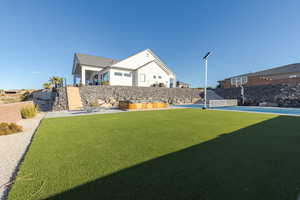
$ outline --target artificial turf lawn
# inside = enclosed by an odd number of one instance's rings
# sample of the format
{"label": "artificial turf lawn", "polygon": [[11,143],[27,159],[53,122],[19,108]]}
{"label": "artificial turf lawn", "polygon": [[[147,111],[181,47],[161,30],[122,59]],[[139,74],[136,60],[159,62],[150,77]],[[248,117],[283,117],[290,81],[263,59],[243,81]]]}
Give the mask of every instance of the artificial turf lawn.
{"label": "artificial turf lawn", "polygon": [[283,116],[235,112],[205,111],[197,109],[135,112],[50,119],[43,120],[35,136],[32,144],[18,173],[16,181],[9,194],[9,200],[47,199],[51,200],[60,199],[66,200],[89,199],[119,199],[126,200],[137,199],[141,200],[150,199],[241,199],[245,200],[262,199],[295,199],[300,189],[300,118]]}

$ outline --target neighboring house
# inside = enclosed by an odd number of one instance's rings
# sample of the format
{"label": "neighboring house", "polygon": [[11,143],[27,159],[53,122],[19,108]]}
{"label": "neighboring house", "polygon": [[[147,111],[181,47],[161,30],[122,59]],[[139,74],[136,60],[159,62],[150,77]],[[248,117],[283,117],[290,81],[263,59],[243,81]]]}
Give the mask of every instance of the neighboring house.
{"label": "neighboring house", "polygon": [[240,75],[224,79],[225,80],[218,81],[221,88],[230,88],[239,87],[241,84],[247,86],[269,85],[287,83],[300,83],[300,63],[294,63],[296,64],[291,64],[273,68],[271,69],[250,73]]}
{"label": "neighboring house", "polygon": [[176,83],[176,87],[179,88],[190,88],[190,84],[184,82],[178,81]]}
{"label": "neighboring house", "polygon": [[175,87],[176,79],[176,75],[149,49],[147,49],[122,60],[111,59],[95,56],[87,55],[76,53],[74,57],[74,61],[73,66],[72,73],[74,77],[74,85],[81,83],[81,84],[86,85],[107,85],[130,86],[136,86],[147,87],[151,86],[155,84],[162,84],[169,88]]}

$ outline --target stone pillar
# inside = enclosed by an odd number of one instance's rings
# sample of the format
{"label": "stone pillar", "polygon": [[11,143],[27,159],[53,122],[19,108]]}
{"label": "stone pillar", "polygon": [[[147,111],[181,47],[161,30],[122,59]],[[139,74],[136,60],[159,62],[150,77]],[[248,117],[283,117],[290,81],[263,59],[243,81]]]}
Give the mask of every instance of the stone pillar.
{"label": "stone pillar", "polygon": [[83,66],[81,69],[81,84],[84,85],[85,85],[86,81],[85,75],[86,75],[85,69]]}

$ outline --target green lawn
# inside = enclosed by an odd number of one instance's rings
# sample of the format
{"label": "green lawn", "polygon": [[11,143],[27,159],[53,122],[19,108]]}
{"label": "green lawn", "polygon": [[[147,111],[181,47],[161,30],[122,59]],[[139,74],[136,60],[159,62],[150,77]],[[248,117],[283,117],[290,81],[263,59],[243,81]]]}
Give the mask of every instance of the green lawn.
{"label": "green lawn", "polygon": [[283,116],[234,112],[210,111],[205,111],[197,109],[135,112],[50,119],[43,120],[38,130],[17,176],[17,180],[9,194],[9,200],[21,200],[40,199],[57,200],[102,199],[115,200],[178,199],[217,200],[223,199],[252,200],[265,199],[277,200],[288,199],[295,200],[300,188],[300,118]]}

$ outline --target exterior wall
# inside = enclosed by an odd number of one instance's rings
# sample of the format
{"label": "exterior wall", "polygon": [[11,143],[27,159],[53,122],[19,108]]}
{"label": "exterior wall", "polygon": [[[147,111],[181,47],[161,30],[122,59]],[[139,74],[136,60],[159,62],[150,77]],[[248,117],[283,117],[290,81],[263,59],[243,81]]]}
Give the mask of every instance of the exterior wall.
{"label": "exterior wall", "polygon": [[231,87],[231,83],[230,79],[224,79],[226,80],[219,81],[220,87],[223,88],[231,88],[232,86]]}
{"label": "exterior wall", "polygon": [[[114,85],[128,86],[132,86],[133,82],[133,79],[132,72],[127,70],[115,69],[111,69],[109,70],[110,72],[110,78],[109,85],[115,86]],[[119,76],[115,75],[115,71],[116,72],[122,73],[122,76]],[[125,74],[129,74],[131,75],[130,77],[123,75]]]}
{"label": "exterior wall", "polygon": [[8,104],[4,104],[0,105],[0,123],[3,122],[11,123],[14,122],[14,123],[17,122],[22,119],[20,111],[23,107],[31,105],[33,106],[33,102],[31,101],[28,101],[24,102],[14,103]]}
{"label": "exterior wall", "polygon": [[[288,84],[288,83],[295,84],[300,83],[300,73],[294,73],[292,74],[281,74],[270,76],[248,76],[248,82],[243,86],[253,86],[266,85],[285,84],[285,83]],[[231,83],[230,79],[226,79],[222,81],[219,81],[221,88],[233,88],[237,87],[235,85],[231,85]]]}
{"label": "exterior wall", "polygon": [[156,59],[146,50],[144,51],[143,51],[127,58],[111,66],[114,67],[121,67],[129,69],[133,69],[134,70],[143,65]]}
{"label": "exterior wall", "polygon": [[[175,76],[169,75],[159,66],[154,62],[152,62],[148,64],[137,70],[138,78],[138,85],[136,86],[147,87],[148,87],[154,84],[159,83],[164,83],[168,88],[170,85],[170,78],[173,78],[174,80],[174,87],[176,84]],[[142,81],[141,77],[144,73],[145,77],[145,81]],[[158,76],[161,76],[161,79],[158,78]],[[156,78],[153,77],[156,76]]]}
{"label": "exterior wall", "polygon": [[295,83],[300,83],[300,78],[289,78],[285,76],[280,76],[281,75],[277,76],[268,76],[260,77],[256,76],[254,77],[250,77],[248,78],[249,80],[247,84],[247,86],[251,86],[266,85],[282,84],[287,83],[292,83],[297,84]]}

